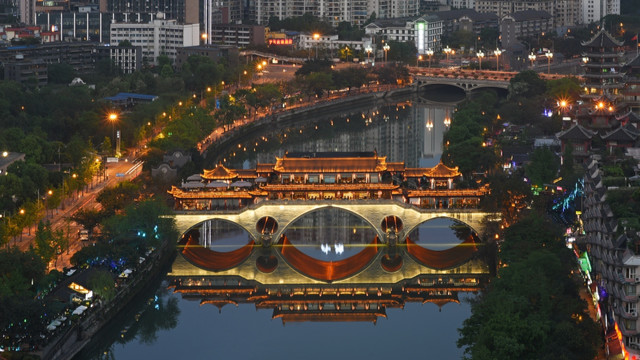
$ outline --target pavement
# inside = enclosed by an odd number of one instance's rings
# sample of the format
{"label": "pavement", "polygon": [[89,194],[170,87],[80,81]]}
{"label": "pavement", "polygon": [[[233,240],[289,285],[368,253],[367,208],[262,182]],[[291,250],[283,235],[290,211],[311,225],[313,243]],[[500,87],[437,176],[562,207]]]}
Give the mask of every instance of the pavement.
{"label": "pavement", "polygon": [[[50,221],[53,230],[61,229],[69,238],[69,248],[58,255],[50,264],[50,269],[62,270],[72,266],[70,262],[72,255],[83,247],[90,245],[90,241],[80,241],[78,235],[81,226],[69,220],[72,215],[80,210],[100,209],[100,205],[96,200],[97,195],[105,188],[112,187],[125,180],[131,180],[139,174],[142,168],[142,163],[136,159],[127,159],[123,158],[117,163],[106,163],[106,170],[104,176],[97,176],[93,178],[90,184],[85,187],[84,191],[74,193],[63,201],[60,207],[47,212],[46,216],[41,220]],[[15,240],[11,242],[23,251],[28,250],[31,245],[35,246],[34,240],[37,225],[23,229],[22,234]]]}

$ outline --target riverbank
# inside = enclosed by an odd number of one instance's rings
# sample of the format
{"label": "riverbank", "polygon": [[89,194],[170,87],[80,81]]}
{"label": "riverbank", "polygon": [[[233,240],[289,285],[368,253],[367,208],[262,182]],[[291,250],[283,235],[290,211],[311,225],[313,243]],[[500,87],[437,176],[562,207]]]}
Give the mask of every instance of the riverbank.
{"label": "riverbank", "polygon": [[169,263],[175,255],[175,244],[173,240],[168,240],[163,242],[162,246],[149,254],[136,272],[126,283],[125,286],[119,287],[117,292],[113,299],[107,303],[98,302],[93,304],[87,314],[79,321],[73,324],[39,352],[33,354],[43,359],[71,359],[86,346],[99,331],[105,326],[121,311],[144,289],[148,286],[152,279],[160,275],[164,265]]}
{"label": "riverbank", "polygon": [[215,131],[198,146],[203,148],[203,156],[207,162],[216,163],[221,149],[227,148],[232,144],[261,132],[268,128],[284,128],[300,122],[300,119],[318,118],[318,116],[334,116],[340,113],[352,110],[357,107],[364,106],[376,101],[383,102],[391,101],[395,98],[415,94],[418,88],[411,84],[403,87],[394,87],[390,86],[381,91],[361,92],[351,96],[329,99],[317,102],[312,105],[283,110],[266,115],[254,120],[249,119],[239,120],[233,123],[228,130],[221,132]]}

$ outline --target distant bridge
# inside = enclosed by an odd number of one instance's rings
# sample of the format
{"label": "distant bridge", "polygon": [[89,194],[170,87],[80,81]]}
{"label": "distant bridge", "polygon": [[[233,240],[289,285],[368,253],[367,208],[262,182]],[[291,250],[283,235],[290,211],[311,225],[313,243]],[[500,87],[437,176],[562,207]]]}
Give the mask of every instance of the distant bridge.
{"label": "distant bridge", "polygon": [[[430,85],[447,85],[459,88],[468,93],[476,89],[489,88],[493,88],[508,89],[511,79],[518,74],[517,72],[477,70],[434,68],[410,67],[409,69],[418,88]],[[544,80],[551,80],[569,77],[569,75],[555,74],[537,74]]]}
{"label": "distant bridge", "polygon": [[298,58],[285,56],[253,50],[244,50],[239,53],[240,56],[253,56],[270,59],[274,59],[280,62],[284,62],[298,64],[302,64],[309,60],[308,58]]}

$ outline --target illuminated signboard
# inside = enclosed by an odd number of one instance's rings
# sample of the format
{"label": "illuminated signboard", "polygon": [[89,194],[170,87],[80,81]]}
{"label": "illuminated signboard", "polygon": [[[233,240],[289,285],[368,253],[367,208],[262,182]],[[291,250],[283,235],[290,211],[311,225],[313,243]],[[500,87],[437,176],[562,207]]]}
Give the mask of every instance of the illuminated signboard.
{"label": "illuminated signboard", "polygon": [[269,45],[292,45],[292,39],[269,39],[268,42]]}

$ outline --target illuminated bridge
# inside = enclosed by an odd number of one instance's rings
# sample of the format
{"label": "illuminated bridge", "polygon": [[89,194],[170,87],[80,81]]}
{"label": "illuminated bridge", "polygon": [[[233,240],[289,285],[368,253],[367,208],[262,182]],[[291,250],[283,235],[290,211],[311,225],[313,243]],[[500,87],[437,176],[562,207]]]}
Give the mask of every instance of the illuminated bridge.
{"label": "illuminated bridge", "polygon": [[[283,202],[265,205],[236,214],[175,214],[181,231],[191,228],[179,241],[178,254],[169,273],[170,287],[186,299],[199,300],[201,305],[213,305],[221,309],[225,306],[252,303],[259,309],[273,309],[272,318],[287,322],[310,321],[359,321],[376,322],[378,318],[387,316],[386,309],[402,308],[409,302],[432,303],[441,306],[451,302],[459,302],[458,292],[477,292],[488,282],[490,271],[487,253],[475,233],[465,227],[465,231],[457,230],[456,237],[461,241],[443,250],[436,250],[419,244],[419,234],[408,231],[420,222],[437,217],[449,216],[477,227],[481,227],[480,217],[488,214],[466,211],[455,212],[423,211],[391,203],[378,204],[355,201],[347,204],[325,203],[307,205]],[[365,235],[345,242],[352,250],[349,254],[329,262],[325,256],[316,257],[309,255],[305,247],[320,248],[324,241],[335,241],[337,232],[325,231],[310,241],[300,235],[297,243],[289,242],[288,235],[295,236],[295,232],[285,232],[283,228],[298,228],[298,236],[308,229],[295,220],[328,210],[339,217],[363,215],[359,219],[376,226]],[[222,252],[203,241],[208,231],[195,230],[196,224],[216,217],[218,225],[231,220],[251,232],[248,243],[230,251]],[[260,242],[267,242],[272,238],[277,239],[265,246],[260,246]],[[353,223],[349,223],[346,234],[350,233]],[[281,230],[276,224],[275,218],[283,225]],[[389,216],[392,212],[399,216]],[[320,221],[316,226],[324,226]]]}
{"label": "illuminated bridge", "polygon": [[[411,67],[409,69],[418,88],[431,85],[447,85],[457,87],[468,93],[476,89],[491,88],[508,89],[511,80],[518,72],[499,71],[455,69]],[[550,80],[563,78],[570,75],[552,74],[537,74],[544,80]]]}
{"label": "illuminated bridge", "polygon": [[260,230],[259,222],[263,219],[273,219],[277,224],[277,229],[269,234],[269,239],[278,239],[290,223],[306,214],[319,209],[329,207],[335,207],[354,214],[368,222],[376,231],[383,244],[388,236],[387,229],[383,229],[385,220],[391,217],[395,217],[401,221],[402,225],[396,227],[398,237],[402,238],[403,234],[407,234],[419,224],[432,219],[441,217],[455,219],[467,225],[477,233],[482,235],[484,228],[483,223],[486,217],[495,220],[498,215],[471,209],[423,209],[393,200],[372,200],[328,201],[324,200],[310,201],[265,201],[240,210],[214,211],[176,211],[174,217],[179,233],[184,234],[190,229],[208,220],[219,219],[228,221],[236,224],[251,234],[254,239],[258,242],[265,240],[265,232]]}

